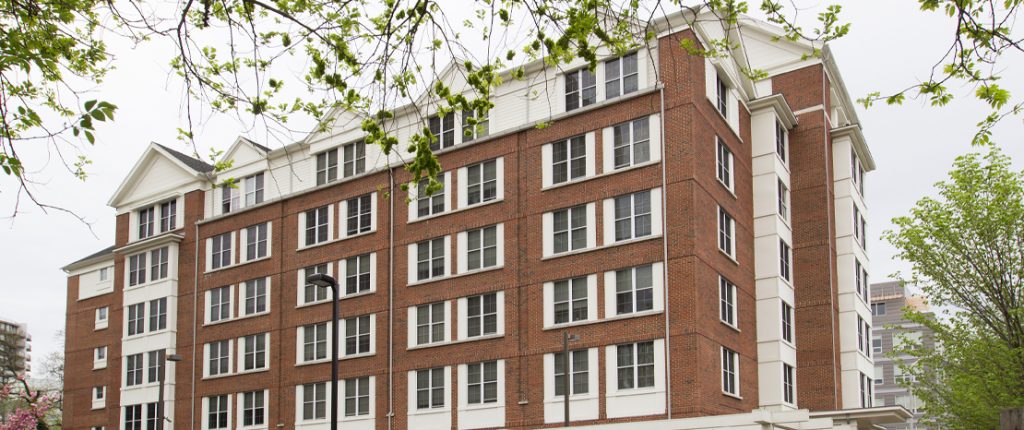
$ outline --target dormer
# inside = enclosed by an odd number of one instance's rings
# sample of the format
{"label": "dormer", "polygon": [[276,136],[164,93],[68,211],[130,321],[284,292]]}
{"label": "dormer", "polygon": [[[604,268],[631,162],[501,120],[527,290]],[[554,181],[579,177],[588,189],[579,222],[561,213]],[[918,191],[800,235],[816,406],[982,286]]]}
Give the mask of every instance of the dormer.
{"label": "dormer", "polygon": [[276,191],[279,187],[271,186],[272,176],[269,172],[271,168],[269,155],[272,151],[268,148],[243,137],[239,137],[225,153],[221,160],[231,163],[231,167],[227,169],[217,173],[214,188],[210,190],[212,205],[208,213],[212,216],[222,215],[260,204],[267,200],[277,197]]}

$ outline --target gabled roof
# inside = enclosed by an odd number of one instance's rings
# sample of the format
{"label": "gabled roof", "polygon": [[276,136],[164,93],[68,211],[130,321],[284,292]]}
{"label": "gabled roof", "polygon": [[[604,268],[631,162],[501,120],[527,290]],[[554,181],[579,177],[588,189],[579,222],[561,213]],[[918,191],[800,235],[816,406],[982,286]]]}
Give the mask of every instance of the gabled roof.
{"label": "gabled roof", "polygon": [[166,160],[183,174],[196,179],[205,181],[214,169],[211,165],[155,142],[150,144],[140,157],[109,200],[108,205],[116,208],[120,206],[135,187],[136,182],[148,175],[147,168],[157,159],[162,158]]}
{"label": "gabled roof", "polygon": [[75,269],[77,267],[83,266],[96,261],[103,259],[103,257],[112,256],[115,246],[113,245],[82,258],[71,263],[62,268],[63,270],[68,271]]}
{"label": "gabled roof", "polygon": [[193,170],[200,173],[207,173],[213,171],[214,167],[198,159],[189,156],[158,143],[153,143],[157,146],[161,148]]}

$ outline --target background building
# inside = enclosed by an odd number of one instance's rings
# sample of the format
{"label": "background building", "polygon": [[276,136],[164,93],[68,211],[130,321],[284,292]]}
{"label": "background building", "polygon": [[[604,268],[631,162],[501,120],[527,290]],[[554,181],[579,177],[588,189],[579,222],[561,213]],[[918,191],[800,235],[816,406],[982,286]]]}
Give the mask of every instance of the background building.
{"label": "background building", "polygon": [[908,320],[904,317],[904,308],[910,308],[920,312],[927,312],[929,308],[923,297],[909,295],[904,285],[898,281],[872,284],[871,302],[873,321],[873,334],[872,345],[875,355],[875,402],[880,405],[900,405],[915,415],[904,423],[887,424],[886,428],[897,430],[910,429],[915,430],[926,429],[919,422],[923,414],[921,401],[911,394],[910,389],[904,384],[913,383],[913,376],[906,373],[897,365],[896,360],[902,360],[911,365],[917,360],[906,354],[893,355],[893,349],[902,342],[901,334],[907,339],[922,343],[929,347],[935,347],[931,329]]}
{"label": "background building", "polygon": [[[873,408],[863,181],[874,165],[838,69],[826,46],[823,58],[808,56],[813,47],[786,40],[781,30],[758,21],[743,20],[743,59],[690,56],[680,41],[724,37],[724,29],[710,16],[692,29],[681,13],[653,21],[651,44],[621,57],[605,52],[593,72],[580,60],[556,72],[537,62],[526,65],[526,79],[510,79],[494,92],[494,106],[482,127],[464,127],[466,112],[440,117],[431,101],[396,108],[390,128],[402,142],[423,126],[435,130],[443,191],[429,196],[398,188],[412,179],[397,155],[387,156],[362,140],[361,119],[348,112],[332,112],[333,128],[277,150],[240,138],[225,152],[233,167],[215,175],[207,164],[157,144],[150,145],[108,203],[117,210],[115,246],[64,267],[68,277],[67,368],[64,427],[71,429],[136,429],[157,419],[157,380],[166,365],[168,412],[176,428],[326,428],[331,343],[341,345],[341,409],[344,428],[531,428],[562,425],[564,378],[569,378],[572,424],[625,426],[642,420],[666,427],[847,429],[902,420],[902,408]],[[342,283],[340,334],[332,340],[328,292],[304,281],[312,273],[329,273]],[[467,87],[456,62],[437,77],[456,89]],[[560,360],[564,333],[577,334],[567,369]],[[740,71],[751,66],[768,75],[755,83]],[[181,363],[164,365],[168,352],[186,357]],[[213,187],[227,177],[237,179],[238,187]]]}
{"label": "background building", "polygon": [[0,317],[0,381],[5,381],[18,376],[26,378],[31,370],[31,336],[28,332],[27,325],[18,323],[14,321]]}

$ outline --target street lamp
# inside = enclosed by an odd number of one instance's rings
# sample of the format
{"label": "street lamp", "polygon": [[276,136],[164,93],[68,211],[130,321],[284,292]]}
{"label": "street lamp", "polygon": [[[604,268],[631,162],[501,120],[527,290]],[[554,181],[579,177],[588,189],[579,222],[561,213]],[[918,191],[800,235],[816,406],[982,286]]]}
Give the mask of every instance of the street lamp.
{"label": "street lamp", "polygon": [[563,334],[563,370],[564,374],[563,381],[564,409],[564,427],[569,427],[570,421],[570,409],[569,402],[571,383],[571,377],[572,373],[570,370],[569,343],[579,341],[581,338],[577,335],[564,331]]}
{"label": "street lamp", "polygon": [[338,416],[338,381],[339,341],[337,337],[339,312],[338,308],[339,296],[339,290],[337,282],[334,278],[326,274],[311,274],[306,278],[306,282],[322,288],[330,287],[333,295],[332,306],[332,321],[330,334],[332,341],[331,380],[331,391],[330,430],[337,430]]}
{"label": "street lamp", "polygon": [[157,423],[157,430],[163,430],[166,417],[165,418],[164,391],[164,383],[166,375],[166,363],[168,362],[177,362],[182,361],[182,356],[175,354],[167,354],[165,350],[161,351],[159,359],[166,362],[160,363],[158,375],[158,391],[157,414],[158,418]]}

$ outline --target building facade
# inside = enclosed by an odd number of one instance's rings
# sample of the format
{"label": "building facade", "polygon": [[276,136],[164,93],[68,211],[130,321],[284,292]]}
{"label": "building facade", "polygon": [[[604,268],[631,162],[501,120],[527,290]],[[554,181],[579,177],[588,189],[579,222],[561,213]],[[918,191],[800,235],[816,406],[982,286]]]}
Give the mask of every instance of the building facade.
{"label": "building facade", "polygon": [[919,423],[923,414],[923,403],[912,394],[909,385],[914,382],[914,376],[902,370],[898,360],[911,365],[917,360],[910,355],[901,353],[894,354],[893,349],[898,349],[901,343],[909,340],[931,348],[935,347],[933,332],[925,326],[908,320],[904,315],[904,310],[908,308],[929,314],[929,307],[922,297],[909,295],[903,284],[898,281],[872,284],[871,308],[874,327],[873,332],[872,347],[875,357],[875,404],[890,406],[894,405],[901,406],[913,413],[913,417],[902,423],[889,424],[884,427],[893,430],[922,430],[928,428]]}
{"label": "building facade", "polygon": [[[232,168],[214,175],[210,165],[152,143],[108,203],[117,210],[114,247],[68,267],[68,359],[64,425],[71,429],[138,429],[158,419],[158,376],[166,371],[166,409],[175,429],[327,429],[331,345],[339,341],[341,427],[386,429],[554,427],[563,425],[563,384],[568,377],[572,425],[681,428],[851,428],[903,419],[901,408],[872,408],[870,332],[862,177],[875,167],[831,53],[808,57],[811,46],[777,40],[781,30],[746,19],[736,56],[712,59],[689,55],[680,43],[726,36],[718,22],[691,27],[681,13],[651,23],[656,39],[623,57],[606,53],[592,72],[581,60],[555,72],[539,62],[526,65],[527,79],[510,79],[496,90],[486,123],[470,127],[460,111],[441,118],[430,101],[397,108],[389,128],[401,141],[426,126],[434,132],[443,188],[432,194],[419,192],[398,158],[362,141],[361,119],[348,112],[332,112],[330,130],[274,150],[240,137],[225,154]],[[313,273],[325,273],[339,280],[341,317],[334,337],[329,291],[304,281]],[[466,88],[454,64],[438,74],[453,88]],[[767,71],[768,78],[754,82],[742,73],[741,63]],[[568,369],[562,365],[562,338],[574,334]],[[214,186],[227,178],[237,179],[237,187]],[[185,360],[165,365],[171,352]]]}
{"label": "building facade", "polygon": [[4,381],[17,377],[27,377],[31,369],[31,336],[28,331],[27,324],[19,323],[12,320],[0,317],[0,380]]}

